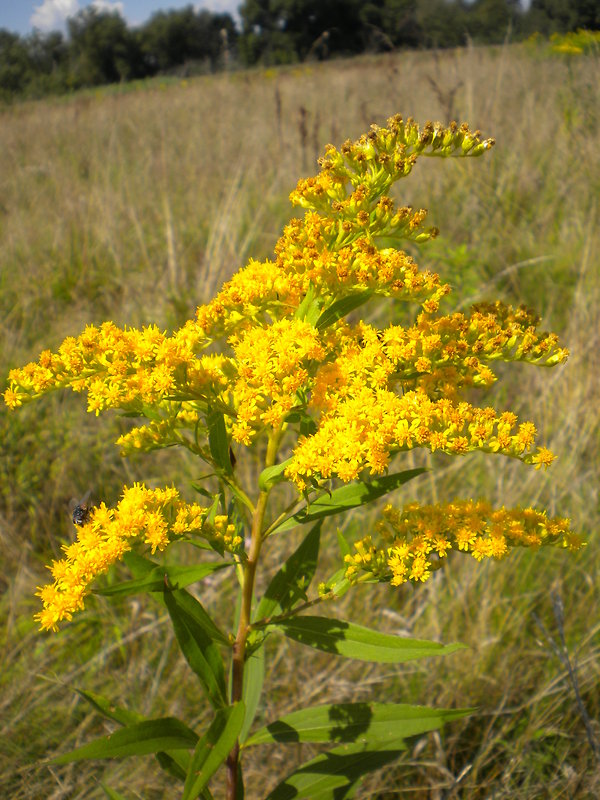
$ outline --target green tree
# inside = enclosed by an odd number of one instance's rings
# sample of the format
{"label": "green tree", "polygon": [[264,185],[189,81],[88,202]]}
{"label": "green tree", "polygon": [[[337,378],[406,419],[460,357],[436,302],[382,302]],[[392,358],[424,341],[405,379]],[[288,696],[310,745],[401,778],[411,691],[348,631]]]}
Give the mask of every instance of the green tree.
{"label": "green tree", "polygon": [[25,41],[18,35],[5,29],[0,29],[0,97],[5,100],[9,99],[15,94],[23,92],[30,81],[32,68]]}
{"label": "green tree", "polygon": [[302,60],[310,54],[326,51],[328,55],[335,54],[350,55],[364,50],[366,32],[364,21],[361,15],[365,3],[360,0],[246,0],[240,8],[243,28],[241,54],[246,63],[254,63],[260,60],[267,63],[278,63],[285,61]]}
{"label": "green tree", "polygon": [[135,35],[128,29],[125,21],[118,12],[99,11],[90,5],[68,20],[68,29],[70,41],[69,49],[72,62],[72,78],[75,86],[86,86],[117,82],[140,77],[140,56]]}
{"label": "green tree", "polygon": [[379,0],[363,4],[360,15],[367,34],[367,46],[371,49],[387,49],[400,46],[416,47],[420,44],[422,33],[417,20],[417,0]]}
{"label": "green tree", "polygon": [[518,12],[518,3],[513,0],[476,0],[466,13],[466,23],[469,35],[476,43],[499,43],[503,41],[509,32],[513,30],[515,17]]}
{"label": "green tree", "polygon": [[223,55],[225,43],[229,46],[235,43],[236,31],[232,17],[228,14],[214,14],[205,10],[197,12],[189,5],[181,10],[160,11],[153,15],[140,31],[140,42],[147,70],[152,74],[171,70],[184,64],[189,61],[209,61],[211,69],[216,69]]}
{"label": "green tree", "polygon": [[460,2],[447,2],[447,0],[417,0],[417,10],[416,15],[422,34],[421,44],[426,47],[441,48],[464,46],[468,35],[467,14],[467,7]]}
{"label": "green tree", "polygon": [[537,31],[547,36],[553,33],[564,33],[582,28],[592,30],[600,29],[600,5],[597,0],[532,0],[528,12],[524,15],[523,26],[525,32],[530,33]]}
{"label": "green tree", "polygon": [[62,33],[58,31],[53,31],[46,34],[36,30],[25,40],[32,69],[29,93],[38,96],[42,96],[49,93],[63,91],[68,87],[69,59],[69,52],[68,45]]}

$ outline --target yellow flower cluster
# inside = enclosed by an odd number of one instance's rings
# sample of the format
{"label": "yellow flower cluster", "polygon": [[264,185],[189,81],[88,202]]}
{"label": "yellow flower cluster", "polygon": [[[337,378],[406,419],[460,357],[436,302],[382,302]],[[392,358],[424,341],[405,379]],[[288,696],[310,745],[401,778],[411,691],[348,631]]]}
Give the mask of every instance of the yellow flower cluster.
{"label": "yellow flower cluster", "polygon": [[538,547],[548,545],[560,546],[575,552],[585,544],[571,529],[567,518],[548,518],[546,513],[529,508],[494,509],[485,501],[457,501],[433,506],[408,505],[399,510],[389,505],[384,509],[383,519],[376,527],[383,544],[376,545],[370,535],[355,543],[355,552],[344,557],[348,566],[346,575],[349,580],[356,581],[365,573],[396,586],[408,581],[419,582],[425,581],[441,566],[446,555],[453,550],[466,552],[479,561],[485,558],[503,559],[514,547]]}
{"label": "yellow flower cluster", "polygon": [[65,557],[50,566],[53,582],[38,589],[38,595],[42,598],[43,610],[35,616],[42,629],[57,630],[59,622],[71,619],[74,612],[83,609],[85,598],[94,579],[123,557],[137,540],[149,547],[152,553],[164,550],[171,540],[190,534],[197,534],[214,541],[225,550],[238,551],[243,543],[226,517],[217,516],[211,524],[206,519],[206,509],[197,504],[187,504],[180,500],[178,491],[173,488],[148,490],[142,483],[125,489],[116,508],[108,509],[104,503],[93,509],[87,522],[79,528],[76,541],[63,547]]}
{"label": "yellow flower cluster", "polygon": [[324,303],[366,290],[401,300],[420,303],[427,312],[437,311],[441,298],[450,291],[449,285],[440,283],[439,276],[426,270],[422,272],[406,253],[392,248],[378,249],[369,237],[362,235],[343,246],[328,233],[330,221],[310,211],[302,220],[294,219],[285,229],[275,248],[277,260],[261,263],[253,260],[225,284],[213,301],[197,310],[197,324],[207,335],[216,336],[238,330],[257,320],[279,319],[293,314],[311,286]]}
{"label": "yellow flower cluster", "polygon": [[487,386],[497,378],[486,362],[498,360],[508,361],[517,360],[550,367],[567,359],[568,351],[557,347],[557,337],[553,334],[536,332],[537,318],[525,308],[515,310],[500,303],[475,306],[469,316],[458,313],[437,318],[424,314],[419,315],[415,324],[408,328],[392,325],[382,331],[362,322],[355,326],[339,326],[332,347],[336,346],[335,359],[329,358],[317,372],[312,398],[315,407],[331,410],[339,400],[352,394],[353,390],[366,386],[388,388],[400,384],[404,390],[423,389],[429,397],[457,398],[460,387],[476,385]]}
{"label": "yellow flower cluster", "polygon": [[317,431],[311,436],[300,439],[285,474],[302,490],[315,479],[336,475],[346,482],[356,479],[365,468],[376,474],[385,472],[393,453],[418,447],[425,447],[433,452],[438,450],[455,455],[463,455],[474,450],[498,453],[517,458],[538,468],[549,466],[555,458],[545,447],[534,448],[536,433],[534,423],[526,422],[516,427],[517,417],[511,411],[497,415],[493,408],[477,408],[466,402],[455,404],[448,398],[430,399],[423,390],[409,391],[400,396],[388,389],[358,385],[349,397],[337,397],[334,407],[322,415]]}
{"label": "yellow flower cluster", "polygon": [[230,341],[233,346],[238,376],[233,392],[237,414],[233,429],[233,438],[240,443],[250,444],[253,431],[266,426],[277,427],[298,401],[295,394],[308,383],[309,376],[326,354],[317,329],[307,322],[296,319],[284,319],[266,327],[255,326],[231,337]]}
{"label": "yellow flower cluster", "polygon": [[191,397],[214,378],[212,373],[194,353],[206,344],[205,337],[195,322],[189,322],[169,337],[154,325],[141,329],[120,329],[109,321],[99,327],[89,326],[76,338],[68,337],[60,346],[57,353],[43,351],[38,361],[9,372],[9,387],[4,394],[5,403],[12,409],[53,389],[69,386],[76,391],[88,390],[88,410],[97,414],[102,410],[113,407],[124,408],[159,402],[163,398],[181,391]]}

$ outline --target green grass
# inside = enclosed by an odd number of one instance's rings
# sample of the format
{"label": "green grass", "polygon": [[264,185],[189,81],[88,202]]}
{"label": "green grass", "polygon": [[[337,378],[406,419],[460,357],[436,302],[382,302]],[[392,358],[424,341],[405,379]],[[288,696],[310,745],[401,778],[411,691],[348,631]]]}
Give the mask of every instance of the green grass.
{"label": "green grass", "polygon": [[[570,682],[535,622],[534,613],[557,636],[550,590],[560,591],[565,607],[565,635],[597,743],[600,737],[598,496],[600,449],[599,311],[600,71],[597,57],[570,60],[529,56],[526,48],[516,46],[440,53],[408,53],[312,66],[204,77],[177,84],[157,83],[14,106],[1,111],[0,186],[0,375],[95,321],[177,327],[251,256],[267,257],[291,211],[286,197],[300,175],[312,174],[325,142],[338,143],[397,112],[420,120],[458,118],[498,139],[492,154],[472,162],[422,160],[397,193],[404,203],[427,207],[442,236],[419,251],[416,259],[455,286],[454,307],[497,297],[534,306],[573,352],[568,364],[551,371],[512,364],[489,394],[489,402],[535,420],[545,443],[561,458],[546,475],[503,459],[474,456],[460,460],[412,454],[396,467],[428,463],[436,470],[408,486],[400,499],[447,500],[459,496],[485,496],[498,505],[533,504],[570,517],[590,542],[580,554],[522,552],[503,563],[480,566],[459,557],[435,580],[414,591],[367,587],[351,595],[335,612],[382,629],[467,644],[469,649],[442,660],[391,669],[339,661],[273,639],[264,721],[310,703],[374,699],[478,708],[473,716],[416,741],[403,762],[364,784],[360,798],[593,798],[600,792],[600,774]],[[176,714],[201,727],[209,711],[187,678],[164,615],[146,602],[96,603],[58,636],[40,635],[32,622],[35,586],[45,581],[45,565],[71,534],[67,503],[93,486],[96,495],[114,503],[123,483],[138,479],[184,486],[198,473],[194,464],[172,452],[125,464],[113,444],[123,420],[86,415],[80,396],[55,395],[11,415],[0,409],[0,617],[2,636],[0,691],[0,786],[13,799],[102,797],[99,779],[133,797],[168,798],[177,794],[149,759],[54,768],[40,762],[106,731],[103,723],[72,690],[81,686],[148,715]],[[257,763],[246,760],[248,798],[259,798],[310,749],[260,749]],[[202,601],[226,620],[233,598],[221,573],[203,584]],[[273,547],[273,569],[292,544],[292,538]],[[346,524],[360,531],[370,522],[354,516]],[[333,561],[335,537],[331,529],[325,540]],[[386,319],[406,312],[389,304]],[[239,464],[250,475],[253,464]]]}

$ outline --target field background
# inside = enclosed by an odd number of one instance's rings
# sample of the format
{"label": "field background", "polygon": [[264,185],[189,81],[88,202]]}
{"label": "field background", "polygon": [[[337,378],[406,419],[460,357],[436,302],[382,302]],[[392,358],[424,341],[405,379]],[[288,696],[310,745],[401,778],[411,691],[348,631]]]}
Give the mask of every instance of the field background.
{"label": "field background", "polygon": [[[562,552],[517,553],[505,562],[481,565],[456,556],[439,577],[415,591],[380,588],[355,592],[334,612],[384,630],[469,645],[469,649],[444,659],[391,668],[339,661],[279,640],[269,641],[265,710],[258,723],[311,703],[370,699],[477,708],[473,716],[415,741],[399,764],[365,781],[360,798],[591,798],[600,795],[600,658],[598,515],[600,328],[600,61],[590,56],[568,61],[517,45],[436,53],[405,53],[291,68],[131,85],[10,107],[0,111],[0,376],[82,330],[88,322],[177,327],[251,256],[267,257],[291,211],[286,197],[300,175],[313,174],[325,143],[339,144],[398,112],[421,121],[459,119],[498,139],[490,155],[471,161],[422,160],[397,190],[402,203],[426,208],[442,235],[417,253],[418,262],[439,272],[455,288],[448,307],[465,308],[477,300],[498,298],[535,307],[573,353],[566,365],[550,371],[510,364],[485,401],[535,420],[544,443],[561,457],[546,475],[500,458],[433,459],[415,453],[394,468],[429,462],[436,470],[409,485],[399,499],[440,500],[485,496],[498,505],[532,504],[571,518],[590,545],[575,557]],[[100,779],[131,797],[155,800],[179,796],[151,759],[52,767],[39,762],[105,732],[105,724],[72,689],[94,690],[146,715],[178,715],[200,728],[209,714],[195,687],[182,689],[189,667],[178,657],[165,616],[141,599],[117,607],[97,600],[57,637],[38,633],[33,622],[35,586],[46,581],[45,565],[72,534],[67,504],[93,486],[94,496],[114,504],[124,483],[143,478],[149,483],[189,485],[197,467],[173,452],[124,463],[112,443],[124,424],[119,418],[87,416],[82,399],[69,393],[49,397],[11,415],[0,409],[0,660],[0,786],[12,800],[103,797]],[[260,798],[312,750],[296,747],[254,751],[245,759],[247,798]],[[591,724],[587,728],[566,671],[536,621],[558,642],[560,634],[551,598],[560,596],[564,605],[564,636]],[[227,580],[205,581],[201,600],[222,619],[232,606]],[[369,521],[355,516],[345,525],[360,532]],[[324,542],[333,562],[335,539],[332,529]]]}

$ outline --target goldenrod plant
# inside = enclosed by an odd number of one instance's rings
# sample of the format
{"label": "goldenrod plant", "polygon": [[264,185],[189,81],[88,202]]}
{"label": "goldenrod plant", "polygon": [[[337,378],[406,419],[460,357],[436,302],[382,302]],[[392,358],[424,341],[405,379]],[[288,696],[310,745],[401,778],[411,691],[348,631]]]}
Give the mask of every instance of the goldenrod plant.
{"label": "goldenrod plant", "polygon": [[[295,769],[270,792],[267,799],[352,797],[363,775],[396,760],[410,738],[469,713],[468,709],[439,709],[395,703],[337,703],[299,709],[262,727],[254,726],[263,684],[266,639],[276,634],[336,656],[391,664],[454,653],[462,647],[390,635],[313,611],[364,583],[421,584],[447,565],[450,551],[499,560],[518,547],[554,546],[576,551],[584,544],[566,520],[532,508],[493,508],[482,499],[460,499],[436,506],[418,504],[418,478],[425,469],[392,469],[392,463],[416,447],[462,457],[474,451],[517,459],[538,469],[549,467],[555,456],[537,442],[536,426],[509,411],[474,405],[476,391],[495,383],[494,362],[519,361],[550,368],[568,358],[554,334],[540,331],[535,313],[498,302],[474,305],[468,313],[442,313],[439,306],[451,288],[401,249],[403,242],[423,243],[438,233],[425,225],[426,211],[397,205],[390,195],[391,185],[410,174],[419,157],[466,158],[484,155],[495,143],[464,125],[424,125],[396,116],[339,149],[327,145],[318,176],[300,180],[290,199],[305,212],[288,224],[276,245],[274,260],[249,262],[190,320],[169,335],[155,327],[121,329],[110,321],[66,339],[56,352],[44,351],[37,362],[11,371],[3,400],[13,409],[60,387],[86,393],[89,412],[119,409],[125,417],[146,419],[117,440],[125,455],[169,447],[185,448],[209,468],[195,503],[185,499],[193,487],[129,485],[113,508],[103,503],[77,514],[77,538],[51,566],[52,582],[38,590],[43,606],[37,617],[41,630],[56,631],[82,609],[92,589],[111,597],[150,593],[167,608],[178,644],[215,713],[207,731],[198,731],[174,717],[151,719],[88,694],[96,708],[119,727],[111,734],[58,758],[56,763],[154,753],[184,800],[212,797],[210,783],[222,767],[228,800],[244,797],[243,762],[260,743],[327,742],[330,748]],[[327,550],[340,548],[339,567],[313,589],[324,520],[379,500],[412,480],[411,501],[400,507],[387,502],[378,521],[358,542],[327,536]],[[202,604],[202,581],[218,570],[228,570],[240,587],[234,623],[212,619]],[[309,532],[285,563],[275,565],[263,556],[265,541],[303,527]],[[358,309],[391,302],[407,304],[400,323],[380,329],[358,318]],[[161,555],[175,541],[207,554],[201,563],[162,562]],[[239,463],[249,448],[262,463],[252,486],[241,479]],[[98,589],[97,578],[121,559],[131,575]],[[275,573],[261,597],[256,597],[258,571]]]}
{"label": "goldenrod plant", "polygon": [[600,31],[580,29],[563,34],[555,33],[551,35],[550,39],[551,45],[551,52],[555,54],[560,54],[568,56],[576,56],[584,54],[595,55],[600,55]]}

